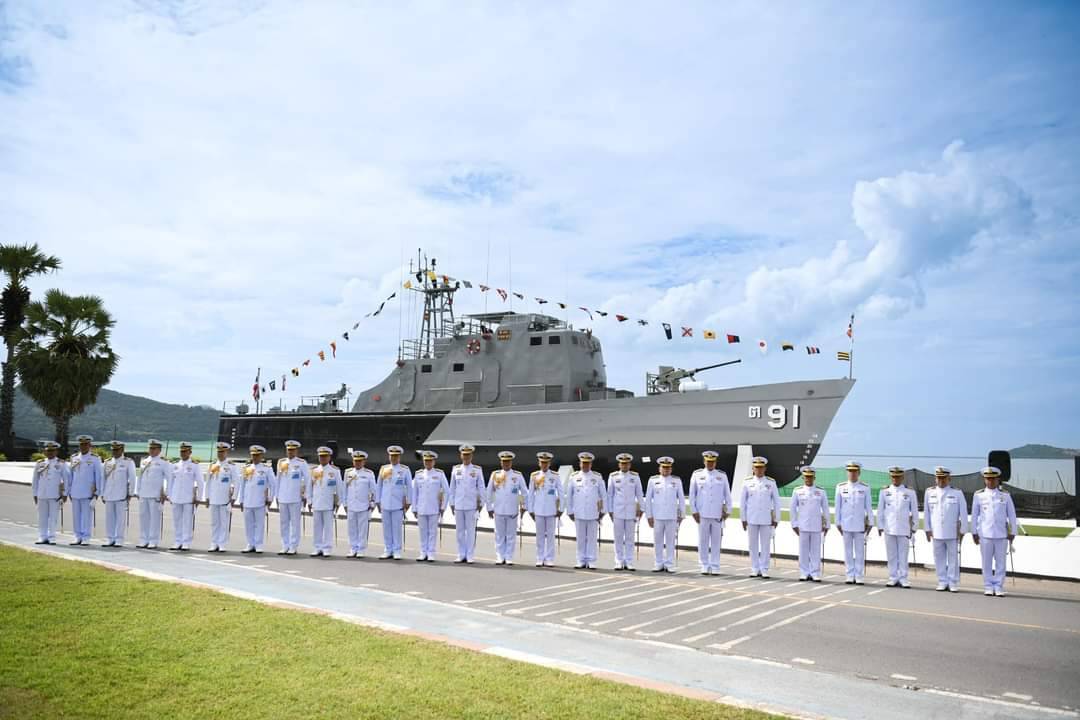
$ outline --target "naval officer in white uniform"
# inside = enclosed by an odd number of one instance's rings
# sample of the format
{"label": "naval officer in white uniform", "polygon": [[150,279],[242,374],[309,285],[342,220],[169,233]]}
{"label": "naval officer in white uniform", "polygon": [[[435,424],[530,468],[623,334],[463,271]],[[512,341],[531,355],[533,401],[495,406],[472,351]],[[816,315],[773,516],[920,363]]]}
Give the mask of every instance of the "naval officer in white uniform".
{"label": "naval officer in white uniform", "polygon": [[52,440],[44,444],[45,458],[35,465],[32,483],[32,494],[38,511],[39,538],[36,544],[54,544],[61,503],[65,495],[66,487],[70,482],[70,467],[57,457],[60,445]]}
{"label": "naval officer in white uniform", "polygon": [[816,469],[810,466],[804,466],[800,471],[804,484],[793,491],[790,507],[790,525],[799,538],[799,580],[821,582],[822,571],[821,567],[822,545],[826,534],[830,526],[829,517],[830,513],[827,495],[823,489],[815,485]]}
{"label": "naval officer in white uniform", "polygon": [[457,553],[456,563],[474,563],[475,550],[477,513],[482,509],[485,487],[482,467],[472,463],[475,448],[470,444],[462,444],[459,448],[461,462],[452,468],[450,482],[450,506],[455,518]]}
{"label": "naval officer in white uniform", "polygon": [[501,451],[498,455],[501,468],[491,473],[487,489],[487,508],[489,515],[495,522],[495,538],[496,564],[513,564],[519,517],[524,513],[528,492],[527,484],[522,474],[511,466],[516,455],[511,451]]}
{"label": "naval officer in white uniform", "polygon": [[297,455],[302,443],[295,440],[289,440],[285,442],[286,457],[279,460],[274,489],[274,496],[277,502],[282,547],[277,555],[294,555],[298,550],[301,538],[303,505],[308,501],[311,484],[311,469],[306,461]]}
{"label": "naval officer in white uniform", "polygon": [[947,467],[938,466],[934,469],[937,486],[927,488],[924,494],[924,526],[927,538],[933,543],[934,560],[938,579],[937,591],[958,592],[960,575],[959,564],[959,548],[968,527],[968,517],[966,499],[961,491],[950,486],[951,472]]}
{"label": "naval officer in white uniform", "polygon": [[1006,553],[1016,533],[1017,521],[1015,508],[1010,494],[999,488],[1001,472],[997,467],[989,466],[981,471],[986,487],[974,493],[971,516],[971,529],[974,541],[981,549],[984,595],[1005,596],[1004,583],[1006,572]]}
{"label": "naval officer in white uniform", "polygon": [[380,468],[376,502],[380,512],[383,533],[384,551],[380,559],[400,559],[402,555],[404,514],[412,503],[412,474],[410,468],[400,462],[403,449],[395,444],[386,448],[389,461]]}
{"label": "naval officer in white uniform", "polygon": [[645,513],[649,526],[653,528],[654,542],[654,565],[653,572],[676,572],[675,553],[679,526],[685,514],[685,499],[681,478],[672,474],[673,458],[666,456],[657,459],[660,473],[651,477],[645,495]]}
{"label": "naval officer in white uniform", "polygon": [[567,512],[571,520],[575,523],[577,556],[575,568],[596,569],[598,554],[598,539],[600,519],[607,511],[607,493],[602,475],[592,470],[592,463],[594,456],[591,452],[583,451],[578,454],[579,470],[572,472],[568,480],[566,493],[567,501]]}
{"label": "naval officer in white uniform", "polygon": [[170,550],[189,551],[193,538],[195,503],[203,491],[203,475],[198,464],[191,460],[192,446],[189,442],[180,442],[180,460],[175,464],[166,488],[167,497],[172,506],[172,513],[174,536],[174,544]]}
{"label": "naval officer in white uniform", "polygon": [[845,557],[846,584],[864,584],[865,566],[865,552],[868,535],[873,524],[873,513],[871,491],[869,487],[860,480],[862,464],[851,460],[846,466],[847,480],[837,485],[835,492],[835,522],[843,537]]}
{"label": "naval officer in white uniform", "polygon": [[423,467],[413,475],[413,512],[417,519],[420,551],[416,561],[434,562],[436,557],[438,527],[443,513],[448,504],[450,492],[447,479],[443,471],[433,465],[439,456],[433,450],[423,450],[422,455]]}
{"label": "naval officer in white uniform", "polygon": [[226,457],[231,446],[226,442],[216,442],[217,459],[209,466],[204,485],[203,501],[207,505],[211,518],[211,541],[207,552],[224,552],[229,539],[231,524],[231,507],[235,497],[240,477],[240,468]]}
{"label": "naval officer in white uniform", "polygon": [[877,515],[878,534],[885,536],[889,577],[886,587],[897,587],[910,588],[908,577],[908,547],[918,522],[918,512],[917,497],[915,491],[903,485],[904,469],[898,466],[888,468],[891,484],[879,492]]}
{"label": "naval officer in white uniform", "polygon": [[554,565],[555,555],[555,538],[556,528],[561,519],[563,502],[563,490],[559,475],[549,468],[554,455],[546,451],[537,452],[539,469],[531,473],[527,506],[536,526],[536,567],[550,567]]}
{"label": "naval officer in white uniform", "polygon": [[718,453],[712,450],[707,450],[702,453],[704,467],[695,470],[691,476],[689,504],[695,521],[698,525],[699,543],[698,548],[700,573],[704,575],[719,574],[719,566],[724,523],[732,508],[732,500],[727,473],[716,468]]}
{"label": "naval officer in white uniform", "polygon": [[643,512],[644,499],[640,477],[636,471],[630,470],[633,457],[630,453],[621,453],[616,456],[619,469],[609,474],[607,488],[607,501],[614,527],[614,546],[615,556],[614,571],[634,570],[633,559],[637,525]]}
{"label": "naval officer in white uniform", "polygon": [[342,480],[339,468],[330,462],[333,452],[329,446],[319,446],[317,450],[318,464],[310,471],[311,481],[309,501],[313,519],[313,557],[329,557],[334,545],[334,532],[336,528],[336,513],[342,497]]}
{"label": "naval officer in white uniform", "polygon": [[771,556],[771,543],[773,531],[779,520],[781,509],[779,495],[775,480],[765,474],[767,459],[757,455],[751,462],[753,475],[744,480],[740,500],[740,510],[743,529],[748,532],[751,566],[750,577],[759,576],[768,579]]}
{"label": "naval officer in white uniform", "polygon": [[73,455],[70,460],[71,480],[67,487],[67,494],[72,503],[73,529],[75,540],[69,544],[76,545],[89,544],[93,528],[93,504],[100,493],[103,481],[102,460],[91,452],[92,437],[88,435],[80,435],[77,439],[79,446],[79,452]]}
{"label": "naval officer in white uniform", "polygon": [[139,500],[140,539],[137,548],[156,549],[161,540],[163,510],[162,505],[166,499],[165,488],[170,483],[175,467],[161,456],[162,443],[158,440],[151,438],[148,442],[148,456],[142,460],[136,484],[136,494]]}
{"label": "naval officer in white uniform", "polygon": [[135,495],[136,469],[134,461],[124,456],[125,444],[119,441],[111,441],[112,457],[104,463],[103,471],[104,481],[102,496],[105,505],[106,521],[106,536],[108,541],[103,545],[107,547],[123,546],[127,525],[128,500]]}
{"label": "naval officer in white uniform", "polygon": [[369,454],[365,451],[357,449],[352,452],[353,467],[347,470],[344,477],[345,491],[343,503],[346,508],[347,524],[350,548],[349,558],[364,558],[368,542],[370,515],[375,506],[378,489],[375,474],[365,465]]}
{"label": "naval officer in white uniform", "polygon": [[267,511],[273,497],[275,477],[272,467],[264,462],[265,448],[260,445],[250,445],[249,450],[251,458],[250,463],[243,468],[237,494],[238,500],[243,510],[246,540],[246,546],[242,553],[262,553],[265,536],[265,524]]}

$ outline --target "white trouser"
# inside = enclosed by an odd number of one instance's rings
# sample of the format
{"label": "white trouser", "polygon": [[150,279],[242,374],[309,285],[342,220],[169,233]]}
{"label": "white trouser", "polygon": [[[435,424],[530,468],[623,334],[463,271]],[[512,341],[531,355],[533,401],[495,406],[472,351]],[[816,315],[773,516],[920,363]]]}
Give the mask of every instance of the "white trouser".
{"label": "white trouser", "polygon": [[980,547],[982,559],[982,573],[985,589],[1002,590],[1006,573],[1006,557],[1008,546],[1008,538],[990,538],[980,537]]}
{"label": "white trouser", "polygon": [[768,573],[771,559],[771,541],[773,533],[773,528],[771,524],[748,524],[749,550],[752,572]]}
{"label": "white trouser", "polygon": [[631,566],[633,562],[636,530],[638,522],[637,517],[630,519],[615,518],[613,522],[614,526],[614,541],[615,567]]}
{"label": "white trouser", "polygon": [[843,536],[845,559],[845,570],[847,579],[863,579],[865,572],[865,558],[866,534],[862,531],[842,531]]}
{"label": "white trouser", "polygon": [[822,532],[816,532],[801,530],[799,534],[799,555],[798,560],[800,577],[810,577],[820,580],[821,574],[821,556],[823,537]]}
{"label": "white trouser", "polygon": [[420,550],[419,557],[435,559],[437,550],[437,536],[440,518],[440,514],[426,514],[417,516],[417,520]]}
{"label": "white trouser", "polygon": [[229,538],[231,515],[231,506],[227,504],[211,505],[209,508],[211,519],[211,547],[223,548],[227,545]]}
{"label": "white trouser", "polygon": [[55,541],[57,522],[59,515],[59,499],[38,499],[37,506],[39,530],[39,540]]}
{"label": "white trouser", "polygon": [[123,543],[125,535],[127,522],[126,514],[127,510],[127,500],[121,500],[117,501],[105,501],[106,528],[106,537],[109,542],[119,543]]}
{"label": "white trouser", "polygon": [[456,534],[458,559],[462,559],[470,561],[474,560],[477,513],[474,509],[463,510],[457,509],[455,513]]}
{"label": "white trouser", "polygon": [[369,524],[371,514],[370,510],[365,509],[361,511],[355,511],[349,510],[347,513],[347,524],[350,549],[352,552],[362,553],[366,552],[368,542]]}
{"label": "white trouser", "polygon": [[162,516],[161,501],[156,498],[139,498],[140,545],[157,545],[161,542]]}
{"label": "white trouser", "polygon": [[402,539],[404,510],[400,508],[395,510],[383,510],[381,519],[385,552],[392,555],[401,553],[403,538]]}
{"label": "white trouser", "polygon": [[515,543],[518,526],[518,515],[504,515],[496,514],[494,519],[495,523],[495,546],[497,559],[512,561],[514,557]]}
{"label": "white trouser", "polygon": [[265,523],[267,509],[267,505],[259,505],[251,507],[244,507],[243,512],[247,547],[262,551],[265,534]]}
{"label": "white trouser", "polygon": [[536,560],[540,563],[555,561],[555,530],[559,519],[555,516],[547,516],[535,515],[536,533]]}
{"label": "white trouser", "polygon": [[678,524],[678,520],[663,520],[655,519],[654,524],[654,545],[655,567],[660,568],[675,569],[675,543]]}
{"label": "white trouser", "polygon": [[905,535],[899,535],[885,534],[884,538],[886,546],[889,581],[905,583],[908,581],[908,571],[909,567],[908,558],[909,537]]}
{"label": "white trouser", "polygon": [[711,518],[701,517],[699,525],[699,542],[698,549],[700,566],[704,569],[709,569],[718,572],[720,559],[723,527],[723,521],[718,518]]}
{"label": "white trouser", "polygon": [[299,549],[302,518],[302,503],[278,503],[281,542],[283,551],[295,551]]}
{"label": "white trouser", "polygon": [[577,565],[593,565],[597,562],[598,550],[598,539],[599,519],[585,520],[575,519],[575,525],[576,533]]}
{"label": "white trouser", "polygon": [[313,524],[313,546],[316,551],[330,552],[333,548],[334,543],[333,534],[335,523],[334,510],[312,510]]}
{"label": "white trouser", "polygon": [[93,507],[92,501],[89,497],[84,499],[72,499],[73,530],[75,537],[79,540],[89,540],[91,536],[94,522]]}
{"label": "white trouser", "polygon": [[935,535],[933,542],[934,561],[939,584],[955,587],[959,587],[959,564],[957,539],[938,539]]}
{"label": "white trouser", "polygon": [[172,514],[174,537],[174,543],[183,547],[188,547],[192,543],[194,507],[192,503],[172,503]]}

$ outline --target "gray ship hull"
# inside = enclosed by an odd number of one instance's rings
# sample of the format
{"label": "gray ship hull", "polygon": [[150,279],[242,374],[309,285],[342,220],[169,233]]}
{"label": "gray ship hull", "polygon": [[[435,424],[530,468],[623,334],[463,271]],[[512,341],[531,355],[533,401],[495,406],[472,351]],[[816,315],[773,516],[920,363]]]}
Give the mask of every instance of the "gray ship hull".
{"label": "gray ship hull", "polygon": [[443,412],[373,412],[297,415],[221,416],[218,438],[232,443],[238,456],[253,442],[267,446],[272,459],[283,453],[282,444],[288,438],[300,439],[307,448],[328,443],[337,453],[336,461],[345,465],[349,448],[364,448],[377,465],[387,444],[401,444],[411,456],[425,447],[440,452],[440,467],[456,463],[458,445],[467,442],[477,447],[477,462],[490,468],[497,464],[496,453],[506,448],[515,451],[520,467],[532,467],[536,451],[547,450],[556,454],[556,465],[576,463],[576,453],[586,449],[596,454],[595,469],[605,473],[616,468],[614,456],[622,451],[634,454],[643,475],[659,455],[671,455],[676,461],[676,473],[687,479],[691,470],[701,465],[701,451],[712,448],[721,454],[719,466],[732,474],[739,445],[752,445],[755,453],[770,458],[770,474],[783,484],[796,477],[799,466],[812,462],[838,409],[855,382],[851,379],[805,381],[614,399],[454,410]]}

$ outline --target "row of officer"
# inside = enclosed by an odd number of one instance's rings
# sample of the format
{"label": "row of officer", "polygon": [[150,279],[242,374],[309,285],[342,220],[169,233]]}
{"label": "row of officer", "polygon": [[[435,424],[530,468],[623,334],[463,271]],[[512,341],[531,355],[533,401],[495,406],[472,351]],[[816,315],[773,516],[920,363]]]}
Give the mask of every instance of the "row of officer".
{"label": "row of officer", "polygon": [[[227,460],[228,443],[217,443],[218,457],[204,477],[191,458],[191,444],[181,443],[181,460],[173,465],[160,457],[161,443],[151,439],[148,456],[137,473],[121,442],[112,442],[113,457],[103,463],[97,480],[89,436],[79,436],[80,451],[68,464],[57,459],[58,444],[46,443],[46,458],[34,469],[33,494],[39,510],[40,543],[55,542],[56,515],[64,496],[74,500],[76,545],[89,541],[93,500],[100,495],[105,503],[107,547],[122,544],[129,498],[140,500],[140,547],[156,547],[160,534],[161,503],[168,498],[173,507],[175,549],[190,549],[195,506],[201,499],[211,510],[211,552],[222,551],[228,540],[231,503],[243,506],[248,552],[261,552],[267,506],[276,499],[281,510],[282,554],[296,554],[299,544],[301,510],[305,502],[313,513],[314,556],[328,555],[332,547],[331,527],[339,507],[346,507],[351,558],[365,555],[371,510],[378,508],[383,515],[385,558],[401,558],[403,514],[411,508],[418,521],[421,551],[417,561],[433,561],[439,519],[449,504],[457,522],[458,562],[474,562],[476,513],[485,508],[495,521],[496,563],[512,564],[519,517],[528,510],[537,524],[536,566],[553,565],[555,530],[564,508],[577,527],[577,568],[596,568],[600,517],[609,513],[615,526],[615,570],[634,570],[632,556],[640,516],[645,515],[654,532],[655,571],[673,571],[677,530],[686,508],[681,479],[673,474],[671,457],[658,458],[659,472],[649,480],[644,494],[630,454],[618,454],[619,469],[605,480],[591,468],[593,454],[584,451],[565,488],[551,467],[551,453],[537,453],[539,468],[526,479],[513,465],[514,452],[500,452],[500,467],[484,482],[482,468],[472,463],[473,446],[460,446],[462,462],[453,468],[450,482],[435,465],[436,452],[423,451],[423,466],[415,476],[401,462],[401,446],[387,447],[388,461],[376,476],[366,467],[367,453],[357,450],[345,475],[330,462],[331,448],[318,447],[319,463],[312,467],[297,456],[301,443],[289,440],[277,474],[263,461],[264,447],[251,446],[252,463],[242,467]],[[891,484],[880,492],[877,512],[872,509],[870,488],[860,480],[861,464],[847,464],[848,479],[836,489],[835,522],[844,539],[846,582],[863,584],[866,540],[873,526],[885,537],[890,586],[909,587],[907,551],[919,519],[916,493],[902,485],[903,468],[890,467]],[[976,544],[981,544],[986,595],[1003,595],[1005,555],[1016,529],[1015,511],[1009,494],[999,489],[1000,470],[985,468],[986,488],[976,493],[970,519]],[[969,526],[964,494],[949,485],[949,469],[937,467],[937,486],[927,489],[924,499],[927,538],[933,542],[939,589],[957,591],[959,582],[958,547]],[[723,523],[733,507],[726,473],[716,469],[717,453],[707,450],[690,480],[690,508],[699,530],[699,560],[702,574],[718,573]],[[741,493],[742,523],[750,538],[751,576],[768,577],[772,531],[777,525],[781,507],[775,481],[765,475],[767,459],[755,457]],[[830,525],[826,492],[814,485],[815,470],[808,466],[801,471],[805,484],[792,492],[791,525],[798,535],[800,580],[820,580],[822,541]]]}

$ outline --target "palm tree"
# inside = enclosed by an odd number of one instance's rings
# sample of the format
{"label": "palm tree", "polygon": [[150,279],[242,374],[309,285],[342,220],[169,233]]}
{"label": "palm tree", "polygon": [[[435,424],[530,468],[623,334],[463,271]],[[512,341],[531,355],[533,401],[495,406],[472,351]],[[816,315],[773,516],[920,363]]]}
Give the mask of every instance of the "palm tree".
{"label": "palm tree", "polygon": [[25,318],[25,310],[30,298],[30,292],[24,283],[31,277],[60,269],[61,260],[54,256],[43,254],[36,243],[31,245],[0,245],[0,271],[7,276],[8,282],[0,295],[0,327],[7,350],[6,360],[2,366],[2,383],[0,387],[0,447],[8,458],[12,458],[14,446],[13,415],[15,385],[15,369],[13,363],[14,353]]}
{"label": "palm tree", "polygon": [[109,345],[110,332],[115,322],[104,308],[101,298],[93,296],[69,296],[58,289],[47,290],[44,300],[31,303],[26,309],[26,328],[16,350],[14,361],[23,389],[55,424],[57,441],[66,451],[70,418],[95,402],[100,389],[109,381],[117,366],[118,358]]}

